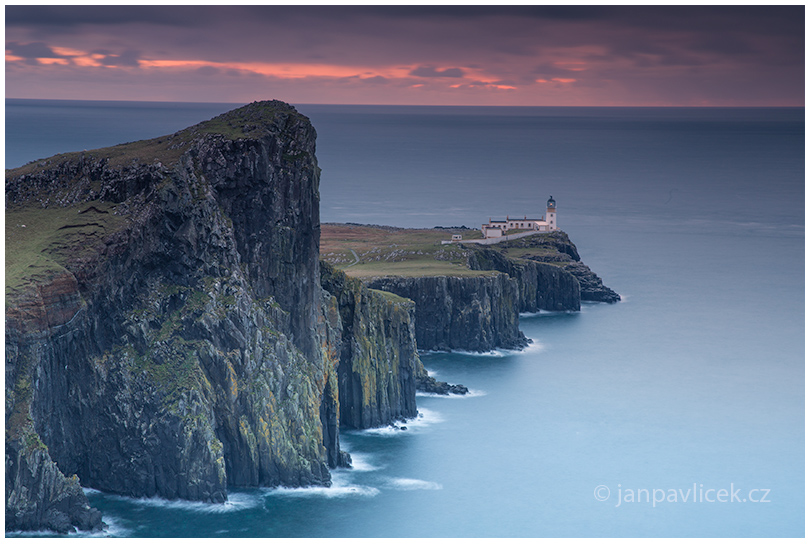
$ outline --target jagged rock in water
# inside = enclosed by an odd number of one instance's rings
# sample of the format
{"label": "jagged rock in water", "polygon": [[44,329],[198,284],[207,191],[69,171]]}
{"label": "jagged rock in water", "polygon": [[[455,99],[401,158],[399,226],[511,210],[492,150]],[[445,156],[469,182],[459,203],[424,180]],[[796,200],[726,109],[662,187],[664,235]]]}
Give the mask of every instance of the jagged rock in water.
{"label": "jagged rock in water", "polygon": [[604,285],[602,281],[588,266],[581,262],[576,262],[565,264],[564,269],[576,277],[580,284],[581,300],[586,301],[613,303],[621,301],[620,295]]}
{"label": "jagged rock in water", "polygon": [[439,381],[423,372],[419,377],[417,383],[417,390],[429,393],[444,395],[454,394],[461,395],[469,393],[468,388],[460,384],[449,384],[446,382]]}

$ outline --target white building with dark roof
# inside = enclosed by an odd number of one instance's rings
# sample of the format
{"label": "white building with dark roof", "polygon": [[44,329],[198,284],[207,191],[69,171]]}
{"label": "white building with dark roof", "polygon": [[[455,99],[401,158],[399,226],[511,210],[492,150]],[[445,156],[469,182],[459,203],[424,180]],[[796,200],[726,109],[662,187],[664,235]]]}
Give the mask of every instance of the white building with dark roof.
{"label": "white building with dark roof", "polygon": [[544,232],[549,232],[558,230],[556,219],[556,202],[551,196],[547,202],[547,211],[546,216],[542,219],[530,219],[525,216],[522,218],[510,218],[509,216],[504,220],[495,220],[490,219],[489,223],[482,225],[481,230],[484,238],[495,238],[503,236],[508,232],[514,230],[520,230]]}

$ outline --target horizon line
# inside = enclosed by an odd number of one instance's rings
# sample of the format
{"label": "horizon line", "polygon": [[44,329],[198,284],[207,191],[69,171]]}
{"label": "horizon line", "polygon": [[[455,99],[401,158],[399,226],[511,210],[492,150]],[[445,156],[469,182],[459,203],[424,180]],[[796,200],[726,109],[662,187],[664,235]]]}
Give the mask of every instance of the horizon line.
{"label": "horizon line", "polygon": [[[745,108],[749,109],[786,108],[804,108],[805,104],[799,105],[716,105],[712,104],[698,105],[528,105],[456,104],[390,104],[368,103],[340,103],[318,102],[294,102],[273,98],[267,100],[278,100],[292,105],[309,106],[364,106],[387,107],[464,107],[513,108],[692,108],[696,109],[705,108]],[[240,106],[264,100],[258,100],[235,102],[226,101],[222,102],[196,101],[161,100],[104,99],[47,98],[33,98],[11,97],[6,96],[4,100],[49,101],[78,102],[117,102],[171,104],[209,104],[214,105],[219,104]]]}

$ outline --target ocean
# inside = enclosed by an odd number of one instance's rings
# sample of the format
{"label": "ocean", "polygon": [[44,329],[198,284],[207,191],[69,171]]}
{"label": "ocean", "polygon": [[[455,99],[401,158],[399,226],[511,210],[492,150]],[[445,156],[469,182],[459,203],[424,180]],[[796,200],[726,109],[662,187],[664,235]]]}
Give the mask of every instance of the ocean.
{"label": "ocean", "polygon": [[[468,386],[473,394],[463,397],[419,396],[419,416],[402,431],[387,429],[341,432],[341,446],[352,454],[355,468],[335,470],[331,489],[231,489],[226,505],[118,497],[88,489],[90,503],[102,511],[110,536],[160,537],[801,537],[805,535],[804,301],[804,108],[607,108],[334,106],[296,105],[317,127],[322,222],[350,222],[408,227],[479,226],[491,217],[540,215],[550,194],[557,200],[559,225],[577,246],[583,261],[624,298],[617,304],[586,303],[578,313],[544,313],[522,316],[520,329],[534,342],[523,351],[422,354],[423,364],[439,379]],[[60,152],[95,148],[170,133],[230,109],[237,105],[18,100],[6,99],[6,169]]]}

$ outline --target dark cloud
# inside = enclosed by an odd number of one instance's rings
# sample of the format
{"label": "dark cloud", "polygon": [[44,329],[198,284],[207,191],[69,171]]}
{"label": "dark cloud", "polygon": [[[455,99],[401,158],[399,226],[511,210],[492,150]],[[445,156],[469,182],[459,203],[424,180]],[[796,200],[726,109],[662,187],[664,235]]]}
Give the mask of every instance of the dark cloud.
{"label": "dark cloud", "polygon": [[135,67],[139,66],[139,61],[140,55],[138,51],[132,50],[127,50],[119,54],[106,54],[104,58],[99,61],[101,64],[109,66],[128,66]]}
{"label": "dark cloud", "polygon": [[146,23],[158,25],[190,26],[214,19],[219,11],[221,16],[226,8],[194,6],[174,6],[170,7],[154,6],[5,6],[6,27],[25,26],[72,27],[83,25],[115,25],[135,23]]}
{"label": "dark cloud", "polygon": [[569,69],[555,65],[546,63],[537,66],[531,73],[539,77],[551,78],[563,75],[570,77],[574,72]]}
{"label": "dark cloud", "polygon": [[62,58],[62,55],[57,54],[46,44],[42,42],[35,42],[24,44],[13,42],[8,42],[6,45],[6,49],[13,55],[28,59],[41,58]]}
{"label": "dark cloud", "polygon": [[449,68],[442,70],[437,70],[436,68],[429,66],[420,66],[411,71],[409,75],[420,77],[432,78],[435,77],[441,77],[460,78],[464,76],[464,72],[458,68]]}
{"label": "dark cloud", "polygon": [[[382,103],[403,89],[396,99],[407,102],[407,91],[419,77],[424,98],[430,90],[445,89],[439,100],[451,100],[452,88],[481,88],[495,85],[518,85],[531,103],[537,102],[538,79],[547,80],[542,89],[553,89],[553,79],[577,79],[566,88],[602,85],[612,92],[615,103],[676,101],[678,93],[697,98],[705,88],[720,96],[724,87],[731,97],[756,89],[758,101],[772,88],[776,97],[794,96],[794,103],[803,103],[804,6],[313,6],[6,6],[7,50],[34,65],[37,58],[61,58],[55,51],[93,51],[102,65],[135,67],[146,60],[193,61],[183,69],[140,70],[132,85],[141,85],[147,72],[177,77],[179,89],[213,93],[182,81],[194,77],[214,87],[222,78],[238,86],[236,78],[297,90],[317,101],[320,92],[329,101],[339,100],[327,92],[327,84],[335,78],[328,68],[295,81],[247,69],[253,64],[342,66],[341,74],[363,74],[340,85],[380,91],[363,95]],[[61,92],[61,87],[44,83],[51,73],[75,73],[78,63],[53,63],[49,69],[36,71],[43,88]],[[16,82],[25,67],[23,62],[7,62],[8,80],[18,94],[28,95]],[[100,84],[130,71],[98,70]],[[96,92],[122,93],[123,83],[104,91],[97,85]],[[595,92],[591,97],[598,103],[607,99]],[[493,88],[481,95],[494,96]],[[199,69],[200,63],[215,66]]]}
{"label": "dark cloud", "polygon": [[724,25],[747,32],[766,33],[804,33],[804,6],[702,6],[698,5],[664,6],[454,6],[239,6],[74,6],[43,5],[39,6],[5,6],[6,27],[39,25],[68,27],[87,24],[110,25],[136,23],[179,26],[195,26],[208,23],[219,23],[225,20],[258,20],[268,23],[285,20],[292,17],[305,17],[315,22],[321,20],[344,22],[360,18],[410,19],[424,21],[434,19],[439,21],[502,18],[521,18],[565,23],[570,22],[597,22],[638,27],[654,30],[673,29],[708,30]]}
{"label": "dark cloud", "polygon": [[207,76],[216,76],[221,74],[222,72],[221,70],[215,67],[211,66],[203,66],[196,69],[195,72],[200,75]]}

